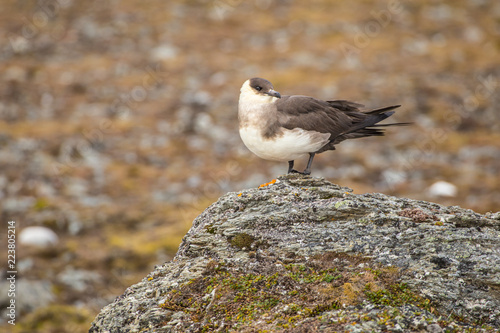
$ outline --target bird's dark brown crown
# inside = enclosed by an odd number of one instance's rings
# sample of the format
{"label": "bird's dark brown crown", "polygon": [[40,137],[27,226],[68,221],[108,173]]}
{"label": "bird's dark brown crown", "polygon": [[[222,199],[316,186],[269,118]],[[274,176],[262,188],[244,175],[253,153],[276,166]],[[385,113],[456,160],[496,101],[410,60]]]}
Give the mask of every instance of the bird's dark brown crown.
{"label": "bird's dark brown crown", "polygon": [[273,89],[273,85],[268,80],[261,78],[253,78],[251,79],[250,79],[249,83],[252,88],[258,92],[267,92],[272,89]]}

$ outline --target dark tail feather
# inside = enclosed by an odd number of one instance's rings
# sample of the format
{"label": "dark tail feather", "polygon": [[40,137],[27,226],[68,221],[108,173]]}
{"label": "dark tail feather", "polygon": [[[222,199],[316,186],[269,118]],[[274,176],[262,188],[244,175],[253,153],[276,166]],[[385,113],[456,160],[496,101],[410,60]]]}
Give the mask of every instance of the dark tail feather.
{"label": "dark tail feather", "polygon": [[411,122],[400,122],[402,123],[397,123],[381,124],[376,124],[372,126],[381,127],[398,126],[406,126],[414,124]]}
{"label": "dark tail feather", "polygon": [[[369,114],[380,114],[400,107],[402,105],[393,105],[395,106],[390,106],[381,108],[368,111],[362,113]],[[391,113],[391,114],[392,115],[394,112]]]}
{"label": "dark tail feather", "polygon": [[400,107],[400,105],[394,105],[364,112],[363,113],[367,116],[359,122],[352,125],[355,125],[346,131],[347,132],[342,133],[333,140],[333,142],[339,142],[348,139],[364,137],[369,136],[384,136],[384,129],[379,127],[402,126],[411,125],[411,123],[403,122],[399,123],[383,124],[377,124],[380,122],[391,116],[396,112],[391,110],[393,110]]}
{"label": "dark tail feather", "polygon": [[[373,115],[371,115],[375,110],[374,111],[370,111],[370,116],[368,116],[363,120],[355,124],[345,132],[340,135],[343,135],[355,132],[364,128],[375,126],[378,126],[377,123],[389,117],[395,113],[395,111],[391,111],[387,112],[381,111],[379,111],[383,113],[373,113]],[[385,108],[383,109],[387,109],[389,108]]]}
{"label": "dark tail feather", "polygon": [[349,139],[353,139],[365,137],[378,136],[384,136],[384,132],[385,133],[383,129],[371,128],[364,128],[355,132],[351,132],[341,135],[337,137],[333,140],[331,141],[333,145],[337,144],[345,140]]}

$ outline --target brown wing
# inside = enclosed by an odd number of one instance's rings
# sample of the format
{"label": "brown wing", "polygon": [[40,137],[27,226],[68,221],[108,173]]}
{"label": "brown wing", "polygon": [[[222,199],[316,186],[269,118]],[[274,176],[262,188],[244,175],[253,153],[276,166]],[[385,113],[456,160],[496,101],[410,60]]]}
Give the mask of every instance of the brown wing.
{"label": "brown wing", "polygon": [[275,103],[278,111],[278,120],[281,126],[288,129],[293,129],[298,127],[307,130],[325,133],[332,133],[332,138],[348,130],[352,125],[352,119],[344,112],[336,108],[331,106],[328,102],[316,99],[311,97],[298,95],[284,96]]}
{"label": "brown wing", "polygon": [[306,96],[295,95],[293,96],[284,96],[276,102],[278,113],[278,120],[282,127],[289,129],[300,127],[306,130],[316,131],[324,133],[331,133],[330,142],[318,152],[334,149],[334,145],[345,140],[370,136],[383,136],[385,131],[378,126],[407,125],[408,123],[377,125],[377,123],[391,116],[399,105],[387,107],[361,112],[359,108],[364,105],[344,100],[324,101]]}

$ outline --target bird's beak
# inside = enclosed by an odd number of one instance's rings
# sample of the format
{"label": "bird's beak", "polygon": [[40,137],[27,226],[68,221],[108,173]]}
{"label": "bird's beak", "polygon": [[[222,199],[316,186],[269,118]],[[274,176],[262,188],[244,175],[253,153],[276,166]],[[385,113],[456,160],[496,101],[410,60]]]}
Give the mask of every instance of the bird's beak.
{"label": "bird's beak", "polygon": [[265,93],[273,97],[281,98],[281,94],[280,93],[276,91],[271,89],[272,90],[270,90],[267,92]]}

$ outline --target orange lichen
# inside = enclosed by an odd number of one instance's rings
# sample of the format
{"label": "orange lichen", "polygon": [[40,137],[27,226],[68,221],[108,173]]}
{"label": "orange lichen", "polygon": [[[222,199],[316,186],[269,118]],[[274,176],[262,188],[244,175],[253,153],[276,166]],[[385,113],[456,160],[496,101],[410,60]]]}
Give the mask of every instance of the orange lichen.
{"label": "orange lichen", "polygon": [[262,184],[258,187],[260,188],[265,187],[273,184],[278,180],[274,179],[269,182],[264,184]]}

